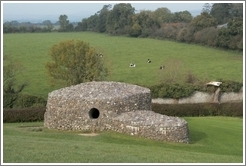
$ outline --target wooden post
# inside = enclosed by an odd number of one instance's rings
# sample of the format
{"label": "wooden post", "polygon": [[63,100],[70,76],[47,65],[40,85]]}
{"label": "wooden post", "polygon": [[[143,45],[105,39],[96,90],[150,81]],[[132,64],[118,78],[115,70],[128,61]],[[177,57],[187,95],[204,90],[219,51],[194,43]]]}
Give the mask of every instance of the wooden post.
{"label": "wooden post", "polygon": [[213,99],[213,101],[211,102],[217,103],[221,103],[219,101],[219,97],[221,89],[218,87],[218,88],[215,92]]}

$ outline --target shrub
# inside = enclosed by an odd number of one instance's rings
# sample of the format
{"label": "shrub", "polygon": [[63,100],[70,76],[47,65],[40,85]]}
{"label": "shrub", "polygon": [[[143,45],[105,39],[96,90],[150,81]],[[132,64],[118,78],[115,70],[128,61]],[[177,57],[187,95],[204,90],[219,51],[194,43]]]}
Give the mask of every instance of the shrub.
{"label": "shrub", "polygon": [[222,83],[220,86],[221,88],[221,92],[239,92],[241,89],[243,85],[243,83],[238,82],[230,80],[224,80],[220,79],[219,81],[223,82]]}
{"label": "shrub", "polygon": [[208,27],[196,32],[194,35],[194,41],[197,43],[201,43],[205,45],[211,46],[215,46],[216,44],[216,42],[215,42],[218,35],[218,30],[214,27]]}
{"label": "shrub", "polygon": [[42,106],[40,107],[46,106],[47,101],[44,98],[36,96],[24,94],[20,95],[19,95],[15,103],[15,107],[20,108],[31,107],[35,107]]}
{"label": "shrub", "polygon": [[34,107],[30,108],[22,108],[16,109],[18,108],[12,109],[3,109],[3,122],[6,123],[26,122],[43,121],[44,119],[44,114],[46,110],[46,107]]}
{"label": "shrub", "polygon": [[14,103],[18,97],[18,95],[17,94],[3,93],[3,108],[13,108],[14,107]]}
{"label": "shrub", "polygon": [[164,84],[155,85],[150,87],[151,92],[152,96],[152,98],[173,98],[177,99],[185,97],[189,97],[195,90],[197,88],[190,84],[181,84],[177,83],[173,84],[167,83],[162,83]]}
{"label": "shrub", "polygon": [[243,102],[237,102],[233,103],[220,103],[222,104],[214,103],[207,103],[187,104],[162,104],[152,103],[152,110],[157,113],[163,114],[169,116],[185,117],[204,116],[225,116],[242,117],[243,115]]}

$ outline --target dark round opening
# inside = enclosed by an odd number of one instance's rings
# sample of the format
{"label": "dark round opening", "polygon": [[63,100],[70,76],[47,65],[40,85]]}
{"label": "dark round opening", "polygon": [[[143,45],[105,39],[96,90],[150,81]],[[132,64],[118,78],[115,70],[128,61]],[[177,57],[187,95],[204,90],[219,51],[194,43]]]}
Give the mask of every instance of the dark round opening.
{"label": "dark round opening", "polygon": [[97,119],[99,117],[100,113],[98,109],[94,108],[92,108],[91,110],[90,108],[89,114],[90,118],[95,119]]}

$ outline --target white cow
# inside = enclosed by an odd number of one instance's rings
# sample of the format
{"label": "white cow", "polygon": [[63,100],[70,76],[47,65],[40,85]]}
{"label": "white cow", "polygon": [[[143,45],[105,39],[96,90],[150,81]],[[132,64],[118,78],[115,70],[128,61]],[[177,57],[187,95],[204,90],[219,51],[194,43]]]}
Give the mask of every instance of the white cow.
{"label": "white cow", "polygon": [[129,67],[136,67],[136,64],[132,63],[130,63]]}

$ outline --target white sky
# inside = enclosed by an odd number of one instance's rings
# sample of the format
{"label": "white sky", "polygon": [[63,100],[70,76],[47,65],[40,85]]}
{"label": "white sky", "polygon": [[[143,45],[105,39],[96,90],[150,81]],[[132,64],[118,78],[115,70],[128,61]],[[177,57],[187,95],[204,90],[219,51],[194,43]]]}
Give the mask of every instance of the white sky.
{"label": "white sky", "polygon": [[151,10],[153,11],[161,7],[165,7],[169,9],[173,13],[175,12],[188,10],[190,12],[196,12],[196,14],[200,14],[205,3],[209,3],[213,1],[196,1],[196,3],[193,1],[57,1],[38,1],[40,2],[34,1],[1,1],[3,21],[22,20],[29,21],[38,20],[36,21],[45,20],[58,20],[60,15],[65,14],[68,16],[68,20],[73,21],[80,21],[84,18],[86,18],[94,14],[98,11],[102,9],[103,5],[111,4],[113,8],[113,5],[119,3],[131,3],[132,7],[134,7],[137,11],[142,10]]}

